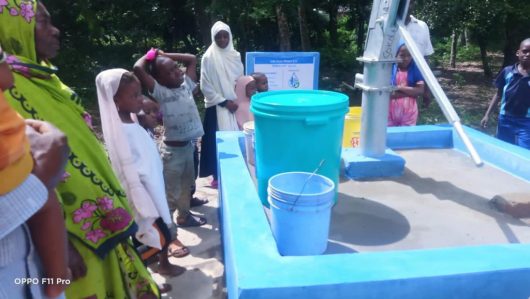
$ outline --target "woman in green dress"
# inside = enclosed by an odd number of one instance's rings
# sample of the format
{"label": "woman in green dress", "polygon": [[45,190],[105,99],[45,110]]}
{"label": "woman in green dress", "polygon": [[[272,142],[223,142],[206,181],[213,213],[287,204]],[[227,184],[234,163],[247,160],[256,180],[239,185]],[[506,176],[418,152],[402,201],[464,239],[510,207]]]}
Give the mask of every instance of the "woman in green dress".
{"label": "woman in green dress", "polygon": [[86,121],[88,115],[80,104],[80,100],[72,90],[62,83],[55,73],[57,69],[47,60],[56,56],[59,49],[59,30],[52,25],[50,15],[42,3],[32,0],[0,0],[0,43],[6,52],[10,54],[8,61],[14,73],[15,85],[4,93],[9,102],[23,117],[48,121],[52,123],[67,135],[71,150],[65,176],[56,191],[62,204],[69,240],[69,265],[73,275],[73,280],[66,290],[66,298],[159,298],[159,292],[150,275],[130,243],[130,236],[137,230],[126,197],[117,178],[113,172],[103,147],[97,139]]}

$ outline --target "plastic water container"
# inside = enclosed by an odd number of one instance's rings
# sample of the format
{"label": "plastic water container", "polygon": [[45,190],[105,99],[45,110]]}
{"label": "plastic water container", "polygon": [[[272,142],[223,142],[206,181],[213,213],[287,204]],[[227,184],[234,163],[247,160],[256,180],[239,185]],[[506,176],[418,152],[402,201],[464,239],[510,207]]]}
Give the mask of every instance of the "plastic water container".
{"label": "plastic water container", "polygon": [[301,255],[319,255],[326,251],[328,241],[331,210],[333,203],[335,184],[330,179],[320,175],[304,172],[289,172],[279,174],[270,178],[268,186],[268,200],[270,204],[271,216],[271,228],[276,241],[279,253],[284,256]]}
{"label": "plastic water container", "polygon": [[317,173],[330,178],[335,184],[335,200],[337,193],[337,188],[339,179],[344,117],[348,110],[348,96],[340,93],[327,91],[305,90],[283,90],[260,93],[252,97],[251,110],[255,117],[255,153],[257,176],[258,194],[263,204],[268,206],[267,197],[267,188],[269,178],[277,174],[285,172],[312,172],[318,168]]}
{"label": "plastic water container", "polygon": [[344,131],[342,145],[344,148],[349,147],[359,147],[361,125],[361,121],[362,107],[350,107],[348,113],[345,117]]}
{"label": "plastic water container", "polygon": [[243,129],[245,137],[245,145],[247,161],[248,164],[255,166],[255,151],[254,142],[255,138],[254,137],[254,121],[250,121],[243,124]]}

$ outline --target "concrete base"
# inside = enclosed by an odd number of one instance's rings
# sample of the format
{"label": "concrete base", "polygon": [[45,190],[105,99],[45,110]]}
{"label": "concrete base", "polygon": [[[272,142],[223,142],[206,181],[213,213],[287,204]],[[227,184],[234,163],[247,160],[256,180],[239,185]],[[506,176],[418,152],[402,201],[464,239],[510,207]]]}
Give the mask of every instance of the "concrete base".
{"label": "concrete base", "polygon": [[384,156],[376,158],[363,156],[361,153],[359,148],[348,148],[342,150],[342,158],[344,162],[345,170],[345,175],[349,178],[354,180],[384,177],[394,177],[401,176],[404,170],[405,160],[390,149],[387,149]]}
{"label": "concrete base", "polygon": [[[422,167],[421,162],[415,163],[409,156],[416,156],[416,152],[403,153],[409,169],[419,164],[415,172],[407,171],[406,175],[393,180],[398,192],[388,191],[385,186],[373,185],[384,182],[348,182],[356,186],[346,194],[354,205],[350,212],[336,206],[337,213],[342,213],[343,221],[352,221],[345,229],[333,253],[315,256],[284,257],[279,255],[273,235],[246,164],[238,140],[242,136],[242,132],[217,132],[217,144],[220,180],[221,226],[228,297],[236,299],[289,299],[296,298],[313,299],[352,298],[375,299],[383,298],[432,299],[463,298],[468,299],[530,298],[530,246],[520,234],[528,235],[526,226],[519,222],[509,222],[510,218],[490,209],[486,203],[493,195],[508,192],[526,192],[530,176],[530,151],[516,148],[468,128],[464,128],[486,163],[522,180],[520,190],[514,190],[512,183],[502,184],[496,176],[480,173],[488,167],[470,169],[458,172],[461,176],[457,183],[446,182],[446,176],[436,177],[437,165],[444,165],[452,179],[452,164],[473,164],[463,156],[453,159],[426,157],[428,161],[438,162],[434,167]],[[353,253],[339,250],[344,241],[355,237],[353,228],[366,236],[367,229],[376,229],[369,236],[377,245],[396,244],[396,238],[405,240],[410,236],[417,246],[408,248],[393,246],[385,251]],[[429,129],[445,135],[443,142],[421,144],[421,148],[434,148],[442,144],[452,144],[455,151],[462,151],[463,147],[454,132],[446,135],[445,131],[452,128],[418,127],[421,136],[417,136],[409,129],[402,137],[397,130],[393,136],[404,148],[413,147],[400,141],[407,139],[423,140]],[[472,225],[485,233],[483,242],[470,245],[433,243],[428,240],[446,241],[449,232],[456,232],[469,241],[474,235],[466,236],[466,229]],[[449,231],[432,224],[432,216],[418,210],[427,201],[433,204],[431,211],[438,214],[442,223],[456,227]],[[494,232],[490,229],[485,229],[475,216],[484,212],[482,219],[496,224],[496,235],[504,234],[503,242],[489,238]],[[401,204],[409,204],[409,213],[395,213]],[[457,212],[463,210],[441,210],[445,206],[471,210],[472,214]],[[431,239],[423,238],[428,227],[437,230]],[[419,196],[414,204],[405,192],[417,192]],[[499,222],[490,216],[496,213],[507,221]],[[415,179],[418,184],[408,184],[403,180],[407,177]],[[382,204],[374,203],[376,197],[389,199]],[[465,223],[460,225],[454,219],[465,219]],[[473,192],[466,189],[469,184],[474,186]],[[360,250],[362,244],[357,244],[353,250]],[[397,150],[391,143],[387,140],[387,145]],[[433,189],[431,184],[435,184],[440,189]],[[412,235],[416,226],[418,234]],[[413,222],[416,216],[423,218]]]}

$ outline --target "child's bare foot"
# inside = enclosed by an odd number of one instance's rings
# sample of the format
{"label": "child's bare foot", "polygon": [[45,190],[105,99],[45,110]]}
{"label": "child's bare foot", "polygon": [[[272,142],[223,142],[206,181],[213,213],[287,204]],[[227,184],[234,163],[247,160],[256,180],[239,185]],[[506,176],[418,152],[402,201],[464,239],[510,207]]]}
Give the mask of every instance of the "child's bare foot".
{"label": "child's bare foot", "polygon": [[166,264],[160,264],[156,272],[161,275],[172,277],[174,277],[178,276],[182,274],[186,271],[186,268],[175,265],[168,263]]}

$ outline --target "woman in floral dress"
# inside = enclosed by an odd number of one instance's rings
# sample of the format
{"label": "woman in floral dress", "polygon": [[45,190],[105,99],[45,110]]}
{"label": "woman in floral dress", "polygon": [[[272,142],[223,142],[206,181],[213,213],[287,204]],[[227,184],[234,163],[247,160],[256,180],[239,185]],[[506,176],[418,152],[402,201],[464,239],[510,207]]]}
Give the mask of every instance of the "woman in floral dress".
{"label": "woman in floral dress", "polygon": [[63,181],[56,190],[64,211],[65,221],[69,237],[69,265],[74,280],[66,290],[66,298],[159,298],[159,292],[149,273],[131,245],[130,236],[137,230],[125,195],[110,165],[105,151],[85,121],[88,118],[76,94],[55,76],[56,68],[47,60],[56,56],[59,49],[59,30],[52,25],[50,15],[42,3],[31,0],[0,0],[0,43],[6,52],[12,54],[8,60],[14,73],[15,85],[4,93],[9,102],[23,117],[44,120],[51,122],[67,135],[71,152]]}

